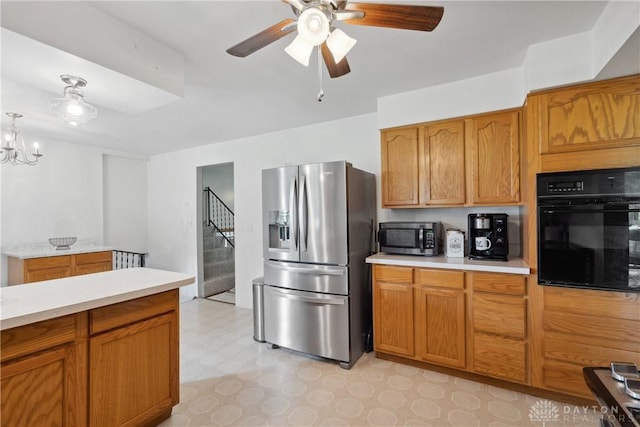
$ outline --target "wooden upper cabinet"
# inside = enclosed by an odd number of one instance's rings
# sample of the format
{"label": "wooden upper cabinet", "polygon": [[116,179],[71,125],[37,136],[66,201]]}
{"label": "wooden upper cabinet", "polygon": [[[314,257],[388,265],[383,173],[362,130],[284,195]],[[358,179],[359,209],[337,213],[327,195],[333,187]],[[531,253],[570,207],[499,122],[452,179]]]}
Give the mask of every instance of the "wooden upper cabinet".
{"label": "wooden upper cabinet", "polygon": [[540,96],[540,107],[541,133],[540,150],[541,154],[550,153],[620,147],[631,145],[640,145],[640,76],[631,77],[546,91],[534,96]]}
{"label": "wooden upper cabinet", "polygon": [[513,110],[474,117],[469,120],[470,129],[468,137],[468,151],[467,155],[469,178],[469,204],[512,204],[520,202],[520,110]]}
{"label": "wooden upper cabinet", "polygon": [[418,128],[403,128],[382,131],[381,138],[382,184],[382,207],[416,206],[419,202],[418,161]]}
{"label": "wooden upper cabinet", "polygon": [[392,208],[442,206],[508,205],[520,204],[520,122],[521,108],[421,124],[410,127],[381,130],[382,194],[382,206]]}
{"label": "wooden upper cabinet", "polygon": [[449,121],[421,127],[421,139],[419,147],[420,169],[420,182],[421,186],[420,199],[421,204],[432,205],[463,205],[465,201],[465,130],[463,121]]}

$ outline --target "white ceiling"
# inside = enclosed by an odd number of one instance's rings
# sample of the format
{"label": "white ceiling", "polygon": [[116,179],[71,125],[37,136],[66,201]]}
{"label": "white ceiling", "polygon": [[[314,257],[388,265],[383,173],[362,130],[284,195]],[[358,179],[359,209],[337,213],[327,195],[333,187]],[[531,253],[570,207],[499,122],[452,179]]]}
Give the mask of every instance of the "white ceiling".
{"label": "white ceiling", "polygon": [[[98,104],[92,94],[104,93],[119,94],[133,104],[145,96],[128,97],[118,80],[107,77],[90,81],[85,91],[86,99],[98,108],[98,118],[79,128],[65,127],[48,109],[49,100],[61,94],[62,84],[49,86],[49,90],[15,77],[17,68],[25,76],[47,66],[46,57],[27,47],[15,48],[12,36],[2,39],[2,112],[15,111],[25,115],[18,125],[29,139],[54,140],[93,145],[115,150],[152,155],[326,121],[375,112],[377,98],[520,66],[529,45],[590,30],[603,10],[606,1],[438,1],[417,3],[445,6],[442,23],[431,33],[338,24],[347,34],[359,40],[348,56],[351,73],[336,80],[323,76],[324,99],[320,103],[315,100],[319,87],[317,66],[313,57],[310,68],[302,67],[282,50],[295,36],[290,35],[245,58],[229,56],[225,49],[293,14],[289,6],[278,1],[97,1],[89,5],[178,52],[184,56],[184,97],[142,112],[124,112]],[[90,46],[95,35],[88,32],[84,41]],[[2,9],[11,3],[3,0]]]}

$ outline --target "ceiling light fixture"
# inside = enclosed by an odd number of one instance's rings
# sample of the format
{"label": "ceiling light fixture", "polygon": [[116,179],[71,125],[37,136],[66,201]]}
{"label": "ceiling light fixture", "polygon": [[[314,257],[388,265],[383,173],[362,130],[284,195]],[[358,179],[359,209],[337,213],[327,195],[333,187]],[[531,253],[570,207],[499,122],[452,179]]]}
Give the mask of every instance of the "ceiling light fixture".
{"label": "ceiling light fixture", "polygon": [[87,81],[82,78],[66,74],[60,76],[63,82],[67,85],[64,90],[64,97],[55,99],[51,102],[50,106],[63,121],[68,124],[74,126],[84,124],[90,120],[97,117],[97,109],[84,101],[84,95],[82,89],[87,85]]}
{"label": "ceiling light fixture", "polygon": [[326,42],[328,47],[336,62],[340,62],[355,44],[356,40],[346,35],[342,30],[338,29],[331,31],[331,11],[322,6],[306,8],[297,19],[297,28],[298,34],[291,44],[285,48],[285,52],[304,66],[308,66],[311,54],[314,47]]}
{"label": "ceiling light fixture", "polygon": [[15,165],[34,165],[38,163],[38,159],[43,156],[39,151],[39,144],[34,141],[34,152],[30,155],[34,158],[30,160],[26,150],[26,146],[22,135],[17,129],[15,122],[17,118],[23,117],[22,114],[12,112],[8,112],[5,114],[11,118],[11,120],[8,133],[5,135],[4,142],[0,150],[0,154],[2,154],[0,161],[2,164],[9,163]]}

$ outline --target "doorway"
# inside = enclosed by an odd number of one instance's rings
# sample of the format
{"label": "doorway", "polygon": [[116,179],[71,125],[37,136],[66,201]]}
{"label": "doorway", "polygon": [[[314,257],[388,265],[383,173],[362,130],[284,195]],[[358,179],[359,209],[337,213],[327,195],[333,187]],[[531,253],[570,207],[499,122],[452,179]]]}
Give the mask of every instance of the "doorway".
{"label": "doorway", "polygon": [[232,162],[198,167],[198,183],[201,218],[199,222],[199,246],[198,267],[199,271],[198,290],[198,297],[235,304],[235,242],[234,199],[234,166]]}

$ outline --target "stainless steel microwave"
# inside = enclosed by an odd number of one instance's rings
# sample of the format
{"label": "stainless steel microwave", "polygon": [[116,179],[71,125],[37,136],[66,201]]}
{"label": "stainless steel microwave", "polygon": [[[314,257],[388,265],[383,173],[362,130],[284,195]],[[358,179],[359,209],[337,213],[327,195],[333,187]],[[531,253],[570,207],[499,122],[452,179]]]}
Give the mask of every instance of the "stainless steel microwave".
{"label": "stainless steel microwave", "polygon": [[379,224],[378,239],[381,252],[392,254],[431,256],[435,256],[440,254],[442,250],[442,224],[439,222],[384,222]]}

